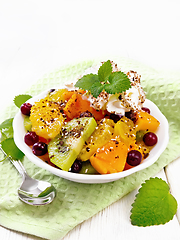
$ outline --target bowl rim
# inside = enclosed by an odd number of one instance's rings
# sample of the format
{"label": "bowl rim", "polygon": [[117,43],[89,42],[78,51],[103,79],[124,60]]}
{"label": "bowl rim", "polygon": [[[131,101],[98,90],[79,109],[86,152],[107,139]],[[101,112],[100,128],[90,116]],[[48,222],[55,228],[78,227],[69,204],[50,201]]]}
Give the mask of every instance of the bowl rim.
{"label": "bowl rim", "polygon": [[[45,162],[38,157],[33,154],[31,148],[25,144],[24,140],[24,136],[26,132],[24,126],[24,117],[20,110],[18,112],[15,116],[13,121],[14,139],[15,143],[20,150],[24,153],[29,160],[39,167],[44,169],[54,174],[55,175],[71,181],[83,183],[103,183],[115,181],[119,179],[130,175],[134,173],[142,170],[152,165],[159,157],[166,148],[169,141],[169,125],[167,120],[165,116],[161,112],[157,106],[150,100],[146,99],[143,106],[151,109],[151,115],[155,117],[160,121],[160,125],[156,133],[160,141],[156,144],[150,152],[149,156],[139,165],[127,170],[117,173],[99,175],[97,174],[81,174],[69,172],[64,171],[60,169],[54,167]],[[26,101],[32,104],[37,101],[45,97],[50,90],[46,90],[34,97]],[[60,87],[63,88],[63,86]]]}

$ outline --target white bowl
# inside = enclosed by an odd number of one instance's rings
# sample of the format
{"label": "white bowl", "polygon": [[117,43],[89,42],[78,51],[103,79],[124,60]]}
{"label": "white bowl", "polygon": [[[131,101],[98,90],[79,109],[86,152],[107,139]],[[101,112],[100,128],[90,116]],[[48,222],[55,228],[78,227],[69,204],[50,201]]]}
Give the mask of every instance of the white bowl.
{"label": "white bowl", "polygon": [[[43,168],[56,175],[65,179],[76,182],[85,183],[102,183],[111,182],[130,175],[133,173],[137,172],[146,168],[153,164],[159,157],[165,149],[168,143],[169,139],[169,128],[167,119],[165,117],[154,103],[147,99],[144,104],[144,107],[148,107],[151,111],[152,115],[160,121],[160,125],[156,133],[158,138],[158,142],[151,151],[149,155],[142,163],[135,167],[125,171],[117,173],[100,175],[95,175],[81,174],[69,172],[64,171],[51,166],[33,154],[31,148],[26,145],[24,141],[24,137],[26,132],[24,126],[24,117],[19,110],[13,121],[14,137],[15,142],[18,148],[25,154],[28,159],[41,168]],[[47,95],[48,91],[46,91],[28,100],[29,103],[33,104],[34,102],[39,100]]]}

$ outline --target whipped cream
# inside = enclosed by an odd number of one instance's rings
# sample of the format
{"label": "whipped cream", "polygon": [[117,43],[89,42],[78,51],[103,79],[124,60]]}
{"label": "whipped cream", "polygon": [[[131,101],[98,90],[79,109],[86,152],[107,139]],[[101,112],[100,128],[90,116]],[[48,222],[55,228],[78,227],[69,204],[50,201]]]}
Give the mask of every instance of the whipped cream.
{"label": "whipped cream", "polygon": [[125,107],[122,102],[122,101],[119,100],[119,95],[117,94],[113,95],[112,94],[109,98],[109,100],[106,105],[106,108],[108,112],[122,115],[125,115]]}

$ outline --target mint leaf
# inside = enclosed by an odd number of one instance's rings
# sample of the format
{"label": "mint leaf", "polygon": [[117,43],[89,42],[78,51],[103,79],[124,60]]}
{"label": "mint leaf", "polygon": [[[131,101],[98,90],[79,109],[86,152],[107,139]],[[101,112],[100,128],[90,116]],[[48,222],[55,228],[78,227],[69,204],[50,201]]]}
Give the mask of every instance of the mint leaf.
{"label": "mint leaf", "polygon": [[93,95],[96,99],[103,90],[104,88],[104,84],[103,86],[100,82],[95,82],[97,83],[94,83],[91,87],[90,91],[92,95]]}
{"label": "mint leaf", "polygon": [[127,90],[131,87],[131,83],[129,79],[126,74],[120,71],[118,72],[113,72],[112,74],[112,66],[110,60],[108,60],[108,61],[102,64],[98,71],[98,75],[96,74],[88,74],[84,76],[76,82],[75,87],[78,87],[84,90],[90,91],[91,95],[92,94],[96,99],[104,89],[107,93],[112,94],[125,92]]}
{"label": "mint leaf", "polygon": [[139,190],[139,192],[136,196],[136,198],[133,204],[132,205],[133,207],[131,211],[131,217],[130,215],[132,225],[141,226],[148,226],[164,224],[168,222],[174,218],[172,217],[176,214],[177,208],[177,202],[175,198],[170,194],[169,187],[167,183],[161,179],[156,177],[157,178],[150,178],[150,180],[145,181],[145,182]]}
{"label": "mint leaf", "polygon": [[112,72],[112,66],[110,60],[106,61],[108,62],[103,63],[101,67],[99,68],[98,73],[99,80],[100,82],[104,82],[106,83],[108,79],[108,78]]}
{"label": "mint leaf", "polygon": [[129,79],[126,74],[120,71],[118,72],[114,72],[109,76],[109,80],[108,78],[110,84],[106,84],[105,86],[105,90],[106,92],[111,94],[120,93],[124,92],[130,88],[131,88],[131,84]]}
{"label": "mint leaf", "polygon": [[89,74],[84,76],[80,79],[79,79],[75,85],[75,87],[78,87],[82,89],[90,91],[91,93],[94,97],[98,97],[98,96],[102,91],[104,87],[103,86],[100,82],[98,76],[99,75],[93,74]]}
{"label": "mint leaf", "polygon": [[8,138],[1,142],[1,147],[2,149],[8,157],[10,157],[15,160],[22,160],[22,159],[24,156],[24,154],[16,145],[13,138]]}
{"label": "mint leaf", "polygon": [[32,96],[27,94],[21,94],[23,95],[19,95],[14,98],[14,103],[19,109],[21,106],[21,105],[31,98],[32,98]]}
{"label": "mint leaf", "polygon": [[75,87],[78,87],[85,90],[90,90],[92,86],[94,83],[98,83],[99,81],[99,85],[100,84],[99,80],[98,75],[94,74],[88,74],[86,75],[85,75],[80,79],[76,82]]}
{"label": "mint leaf", "polygon": [[0,130],[7,128],[12,127],[13,119],[14,118],[11,118],[6,120],[0,124]]}

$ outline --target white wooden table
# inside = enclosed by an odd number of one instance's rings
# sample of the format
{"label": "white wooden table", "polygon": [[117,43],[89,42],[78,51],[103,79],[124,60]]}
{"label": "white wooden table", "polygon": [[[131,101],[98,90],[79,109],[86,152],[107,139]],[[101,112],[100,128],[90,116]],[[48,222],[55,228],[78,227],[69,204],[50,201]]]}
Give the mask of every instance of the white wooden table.
{"label": "white wooden table", "polygon": [[[13,99],[15,95],[22,93],[34,82],[40,78],[45,74],[67,63],[87,59],[94,58],[102,56],[123,54],[126,57],[133,58],[156,68],[164,68],[172,70],[180,70],[180,46],[179,48],[180,37],[178,29],[180,21],[179,12],[180,6],[179,1],[126,1],[126,3],[119,1],[59,1],[0,1],[0,110],[2,111]],[[180,239],[180,215],[179,208],[172,221],[163,226],[157,226],[145,228],[134,227],[129,223],[130,211],[137,189],[125,197],[90,219],[78,226],[67,235],[63,240],[118,239],[124,239],[129,240],[133,239],[144,240],[161,239],[165,240],[174,239],[172,240]],[[180,206],[180,159],[177,159],[157,175],[168,182],[172,192]],[[15,232],[0,226],[0,235],[2,240],[38,240],[39,238]]]}

